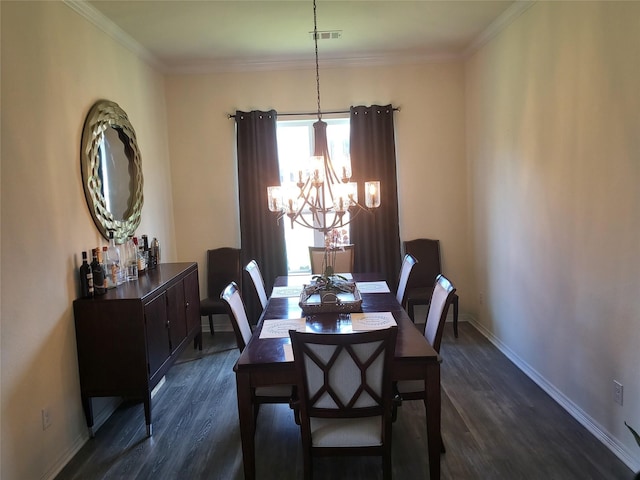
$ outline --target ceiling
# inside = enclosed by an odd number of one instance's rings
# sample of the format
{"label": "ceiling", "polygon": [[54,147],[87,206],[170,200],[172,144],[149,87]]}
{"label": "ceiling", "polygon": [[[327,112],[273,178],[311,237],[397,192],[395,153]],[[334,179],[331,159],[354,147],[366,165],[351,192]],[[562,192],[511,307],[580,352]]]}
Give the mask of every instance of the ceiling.
{"label": "ceiling", "polygon": [[[196,0],[92,0],[85,2],[66,0],[69,5],[80,10],[96,24],[140,52],[163,70],[177,72],[297,66],[314,65],[313,18],[313,0],[274,1],[270,0]],[[528,2],[509,0],[423,0],[419,1],[385,0],[334,1],[317,0],[317,31],[341,31],[340,39],[318,40],[320,64],[389,63],[403,61],[421,61],[461,57],[490,30]]]}

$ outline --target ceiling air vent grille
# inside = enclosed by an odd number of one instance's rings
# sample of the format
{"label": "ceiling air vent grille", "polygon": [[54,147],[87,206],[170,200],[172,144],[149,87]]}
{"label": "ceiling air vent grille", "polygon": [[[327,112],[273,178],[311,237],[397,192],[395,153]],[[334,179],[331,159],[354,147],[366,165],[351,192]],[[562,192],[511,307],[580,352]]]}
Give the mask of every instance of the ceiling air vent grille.
{"label": "ceiling air vent grille", "polygon": [[[342,38],[342,30],[336,30],[332,31],[317,31],[317,40],[336,40]],[[309,32],[310,39],[314,41],[314,32]]]}

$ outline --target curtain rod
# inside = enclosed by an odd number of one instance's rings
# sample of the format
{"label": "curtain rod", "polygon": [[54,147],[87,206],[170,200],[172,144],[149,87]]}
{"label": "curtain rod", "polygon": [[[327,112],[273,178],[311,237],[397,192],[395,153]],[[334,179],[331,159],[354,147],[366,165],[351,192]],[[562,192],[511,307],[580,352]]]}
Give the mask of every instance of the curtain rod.
{"label": "curtain rod", "polygon": [[[318,112],[302,112],[298,113],[277,113],[277,117],[284,116],[317,116]],[[338,110],[332,111],[321,112],[321,115],[340,114],[345,114],[350,113],[350,110]],[[228,119],[234,118],[237,116],[234,114],[227,114]],[[400,107],[393,107],[393,111],[400,111]]]}

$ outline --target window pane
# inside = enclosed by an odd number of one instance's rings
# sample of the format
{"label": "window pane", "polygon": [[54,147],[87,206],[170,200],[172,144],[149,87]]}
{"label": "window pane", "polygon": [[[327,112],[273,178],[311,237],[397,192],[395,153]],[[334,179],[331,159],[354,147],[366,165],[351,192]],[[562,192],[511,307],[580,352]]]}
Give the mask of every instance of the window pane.
{"label": "window pane", "polygon": [[[314,246],[314,230],[297,225],[291,228],[289,217],[284,217],[285,238],[287,253],[288,274],[303,273],[311,273],[310,262],[308,246]],[[311,214],[306,214],[308,221],[311,221]]]}
{"label": "window pane", "polygon": [[[282,183],[297,183],[301,163],[306,161],[313,153],[313,125],[317,119],[309,120],[278,120],[277,125],[277,131],[278,151],[280,167],[280,178]],[[311,273],[308,246],[324,246],[324,236],[315,230],[295,224],[292,229],[290,219],[286,216],[281,219],[284,225],[288,267],[288,273]],[[339,119],[323,119],[327,124],[327,138],[329,153],[332,159],[337,159],[349,154],[349,143],[350,127],[348,117]],[[312,217],[310,213],[304,216],[311,223]],[[343,220],[348,221],[349,216],[347,212]],[[342,227],[348,231],[349,226]]]}
{"label": "window pane", "polygon": [[278,122],[277,129],[278,152],[280,171],[280,178],[282,183],[295,182],[297,181],[295,174],[299,169],[300,164],[312,155],[312,144],[313,132],[308,125],[298,123],[290,124],[292,122]]}

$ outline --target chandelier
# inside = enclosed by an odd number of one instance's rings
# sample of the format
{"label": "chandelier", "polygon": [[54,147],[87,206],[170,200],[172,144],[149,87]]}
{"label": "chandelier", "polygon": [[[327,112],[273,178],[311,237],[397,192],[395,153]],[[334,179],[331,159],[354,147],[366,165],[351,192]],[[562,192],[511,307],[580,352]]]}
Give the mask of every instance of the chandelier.
{"label": "chandelier", "polygon": [[[316,0],[313,4],[314,18],[314,30],[317,104],[317,120],[314,124],[314,155],[307,162],[302,161],[295,177],[298,181],[292,184],[267,187],[268,205],[271,212],[278,213],[278,220],[286,215],[290,218],[292,229],[295,224],[314,229],[326,234],[337,228],[349,224],[361,211],[369,211],[380,206],[380,181],[365,181],[365,208],[358,201],[357,183],[350,181],[352,170],[348,155],[332,161],[328,149],[326,132],[327,124],[323,121],[320,103],[320,88],[318,54],[318,38],[316,8]],[[347,211],[350,215],[345,218]]]}

